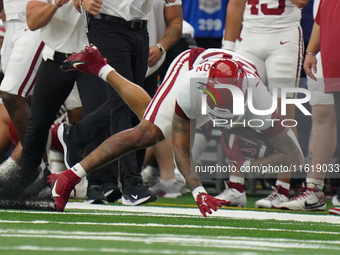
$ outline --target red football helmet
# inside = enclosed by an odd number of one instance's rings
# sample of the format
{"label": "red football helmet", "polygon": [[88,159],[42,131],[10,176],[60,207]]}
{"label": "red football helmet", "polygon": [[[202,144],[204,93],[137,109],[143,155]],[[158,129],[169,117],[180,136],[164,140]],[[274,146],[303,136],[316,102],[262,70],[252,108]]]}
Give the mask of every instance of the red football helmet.
{"label": "red football helmet", "polygon": [[[240,89],[243,93],[242,97],[244,100],[244,106],[246,103],[246,91],[248,86],[248,82],[245,71],[240,64],[235,61],[231,59],[222,59],[215,62],[211,67],[208,74],[208,80],[206,84],[206,90],[209,92],[207,98],[207,102],[208,116],[212,119],[221,119],[232,120],[234,123],[241,119],[242,115],[237,115],[233,114],[234,97],[230,89],[226,88],[218,88],[217,84],[230,85],[235,86]],[[230,121],[229,120],[227,124],[220,125],[228,128],[230,125]]]}

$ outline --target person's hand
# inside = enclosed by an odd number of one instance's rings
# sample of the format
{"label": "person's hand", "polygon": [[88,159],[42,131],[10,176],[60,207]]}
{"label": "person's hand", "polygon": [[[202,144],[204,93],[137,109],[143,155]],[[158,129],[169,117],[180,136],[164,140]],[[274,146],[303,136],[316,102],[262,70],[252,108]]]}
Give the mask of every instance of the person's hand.
{"label": "person's hand", "polygon": [[152,67],[156,65],[161,58],[162,56],[162,54],[159,48],[155,45],[154,45],[150,47],[149,52],[148,67]]}
{"label": "person's hand", "polygon": [[317,73],[317,60],[315,56],[315,55],[310,54],[306,54],[303,67],[307,75],[311,78],[316,81],[317,80],[314,74]]}
{"label": "person's hand", "polygon": [[222,207],[220,206],[224,205],[226,206],[231,204],[231,201],[224,200],[218,199],[209,195],[206,193],[200,193],[197,195],[196,202],[201,213],[204,217],[208,216],[205,214],[207,213],[211,214],[212,213],[211,209],[215,211],[217,211],[217,207]]}
{"label": "person's hand", "polygon": [[244,157],[239,147],[239,139],[236,135],[231,149],[223,141],[222,143],[225,153],[229,159],[230,164],[234,166],[238,169],[242,169],[241,168],[247,160]]}
{"label": "person's hand", "polygon": [[211,209],[215,211],[217,211],[217,207],[221,207],[222,206],[221,202],[222,201],[211,196],[206,193],[200,193],[197,197],[196,202],[201,213],[204,217],[208,216],[205,214],[207,213],[211,214],[212,213]]}
{"label": "person's hand", "polygon": [[80,0],[73,0],[72,3],[72,4],[76,10],[80,13],[81,13],[80,4]]}
{"label": "person's hand", "polygon": [[71,0],[55,0],[55,4],[60,7],[64,5],[65,4]]}
{"label": "person's hand", "polygon": [[81,5],[86,11],[93,15],[97,15],[99,12],[103,3],[103,1],[101,0],[82,0]]}

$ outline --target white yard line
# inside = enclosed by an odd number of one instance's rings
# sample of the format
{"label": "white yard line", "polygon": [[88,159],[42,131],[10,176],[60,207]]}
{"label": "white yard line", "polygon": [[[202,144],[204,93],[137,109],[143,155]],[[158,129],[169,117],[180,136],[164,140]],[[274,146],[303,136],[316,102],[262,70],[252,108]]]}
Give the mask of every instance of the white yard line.
{"label": "white yard line", "polygon": [[188,228],[192,229],[213,230],[219,229],[222,230],[242,230],[257,231],[257,232],[261,231],[268,232],[266,231],[275,232],[281,232],[302,233],[316,234],[327,235],[340,235],[340,232],[332,231],[324,231],[302,230],[297,230],[274,228],[258,228],[240,227],[218,226],[196,225],[182,225],[169,224],[147,223],[114,223],[92,222],[71,222],[49,221],[42,221],[38,220],[32,221],[27,221],[5,220],[0,220],[0,223],[21,224],[42,224],[57,225],[55,224],[64,225],[83,225],[106,226],[111,226],[138,227],[142,228],[146,227],[161,228]]}
{"label": "white yard line", "polygon": [[[140,234],[121,232],[104,232],[64,231],[60,231],[28,230],[14,230],[0,230],[0,235],[3,239],[4,237],[13,238],[45,238],[54,239],[77,240],[113,241],[117,242],[140,243],[148,244],[163,243],[171,246],[170,247],[164,247],[167,251],[180,250],[182,249],[179,247],[201,247],[223,249],[226,247],[229,249],[247,250],[254,251],[286,251],[290,249],[314,249],[340,251],[339,241],[319,240],[305,240],[281,238],[267,238],[245,237],[223,236],[214,237],[214,236],[183,235],[177,234],[148,234],[144,233]],[[0,250],[4,248],[0,245]],[[79,249],[85,249],[83,246]],[[174,247],[169,250],[172,245]],[[112,248],[104,248],[109,250]]]}
{"label": "white yard line", "polygon": [[[238,219],[259,220],[269,220],[267,219],[286,221],[313,222],[323,222],[335,224],[340,224],[340,217],[332,215],[318,215],[302,214],[290,213],[268,212],[259,211],[241,210],[236,210],[220,209],[215,212],[213,212],[212,216],[217,217],[222,217]],[[201,214],[197,208],[188,208],[166,207],[144,206],[133,206],[111,205],[94,205],[85,203],[77,202],[71,202],[67,204],[66,209],[73,209],[96,210],[128,212],[162,214],[188,215],[201,216]]]}
{"label": "white yard line", "polygon": [[99,249],[80,247],[54,247],[32,246],[0,246],[0,250],[7,250],[14,251],[12,250],[23,251],[42,251],[73,252],[92,252],[92,254],[105,253],[116,253],[121,254],[125,253],[134,254],[172,254],[195,255],[226,255],[230,254],[235,255],[256,255],[259,253],[253,252],[226,252],[228,251],[219,252],[215,251],[213,252],[198,250],[183,251],[179,250],[169,250],[147,249],[132,249],[110,248],[99,248]]}

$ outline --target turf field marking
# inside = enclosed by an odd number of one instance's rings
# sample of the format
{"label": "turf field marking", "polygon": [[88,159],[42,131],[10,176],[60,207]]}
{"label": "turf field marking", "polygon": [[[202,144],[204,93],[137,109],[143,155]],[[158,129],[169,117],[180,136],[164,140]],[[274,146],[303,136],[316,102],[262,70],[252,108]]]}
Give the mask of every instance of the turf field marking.
{"label": "turf field marking", "polygon": [[[163,213],[159,214],[155,213],[145,213],[123,212],[103,212],[98,211],[94,212],[68,212],[62,213],[60,214],[75,215],[97,215],[108,216],[145,216],[159,217],[172,218],[199,218],[203,220],[204,220],[201,215],[196,216],[190,215],[171,214],[167,213]],[[3,210],[2,213],[10,213],[31,214],[41,214],[54,215],[57,213],[55,212],[38,211],[16,210]],[[284,221],[282,222],[277,222],[278,224],[287,225],[301,225],[304,223],[292,222]],[[339,225],[335,223],[336,224],[329,224],[330,227],[338,227]],[[339,216],[335,216],[333,217],[337,217]],[[313,225],[313,223],[310,224]]]}
{"label": "turf field marking", "polygon": [[171,228],[185,228],[206,229],[239,230],[262,231],[282,232],[305,233],[322,234],[336,235],[340,235],[340,232],[330,231],[324,231],[302,230],[281,229],[275,228],[258,228],[240,227],[218,226],[194,225],[180,225],[168,224],[146,223],[113,223],[91,222],[70,222],[48,221],[40,221],[38,220],[34,221],[30,221],[0,220],[0,223],[24,224],[48,224],[71,225],[88,225],[115,226],[138,227],[157,227],[162,228],[166,227]]}
{"label": "turf field marking", "polygon": [[245,253],[241,252],[226,252],[206,252],[208,251],[203,252],[200,250],[185,251],[175,250],[167,250],[145,249],[129,249],[107,248],[95,249],[91,248],[77,247],[53,247],[31,246],[0,246],[0,250],[17,250],[24,251],[22,250],[29,251],[49,251],[70,252],[74,251],[75,252],[92,252],[95,254],[99,252],[108,253],[117,253],[122,254],[120,253],[151,254],[185,254],[192,255],[196,254],[209,255],[224,255],[228,254],[247,255],[256,255],[257,253],[249,252]]}
{"label": "turf field marking", "polygon": [[[331,215],[313,215],[307,214],[285,213],[272,212],[254,211],[220,209],[216,212],[213,212],[213,216],[218,217],[223,217],[241,219],[245,219],[266,220],[270,219],[286,221],[314,222],[325,222],[335,224],[340,224],[340,217]],[[87,210],[91,209],[98,210],[114,211],[129,212],[135,212],[139,213],[143,212],[150,213],[163,214],[167,214],[171,211],[171,214],[179,214],[200,216],[201,214],[197,208],[186,208],[166,207],[144,206],[135,206],[137,207],[130,206],[108,205],[95,205],[77,202],[67,203],[66,209],[83,209]]]}
{"label": "turf field marking", "polygon": [[126,239],[126,237],[139,237],[143,239],[140,240],[146,240],[143,238],[147,237],[167,238],[177,240],[179,241],[185,239],[192,238],[196,239],[198,243],[204,240],[232,240],[255,241],[269,241],[267,240],[278,242],[293,242],[325,244],[340,244],[340,240],[304,240],[289,238],[248,237],[244,237],[227,235],[214,236],[196,235],[169,234],[156,234],[140,233],[120,232],[114,231],[116,232],[86,231],[76,231],[54,230],[38,230],[16,229],[0,229],[0,235],[5,234],[9,234],[48,235],[63,235],[86,236],[118,236]]}
{"label": "turf field marking", "polygon": [[[163,234],[140,234],[116,232],[110,232],[106,233],[96,232],[70,231],[48,231],[14,230],[6,231],[0,236],[12,238],[43,238],[60,239],[108,241],[125,242],[137,242],[149,244],[156,243],[166,243],[174,246],[178,246],[216,248],[238,249],[264,251],[283,251],[283,249],[317,249],[340,250],[339,241],[309,240],[304,240],[281,238],[265,238],[245,237],[223,236],[214,237],[204,236],[199,236]],[[286,246],[288,242],[290,246]]]}

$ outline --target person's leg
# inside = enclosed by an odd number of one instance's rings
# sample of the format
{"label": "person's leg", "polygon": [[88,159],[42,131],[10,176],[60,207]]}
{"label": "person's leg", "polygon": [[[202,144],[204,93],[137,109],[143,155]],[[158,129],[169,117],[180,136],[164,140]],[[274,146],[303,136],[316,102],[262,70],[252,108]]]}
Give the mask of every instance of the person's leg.
{"label": "person's leg", "polygon": [[[164,138],[161,130],[155,125],[144,119],[139,125],[132,129],[123,131],[112,136],[106,140],[79,163],[74,166],[70,169],[58,175],[56,174],[49,175],[49,182],[52,187],[52,194],[55,199],[55,207],[57,211],[63,211],[68,201],[69,196],[75,185],[79,183],[81,179],[91,172],[119,158],[123,155],[137,149],[151,146]],[[143,196],[139,197],[139,194],[135,199],[139,204],[148,201],[153,201],[157,198],[155,195]],[[145,200],[140,202],[140,199]]]}
{"label": "person's leg", "polygon": [[[271,92],[275,88],[294,88],[299,87],[300,75],[302,67],[303,53],[303,41],[301,27],[295,28],[288,31],[275,33],[269,35],[269,43],[271,47],[268,50],[268,56],[265,61],[268,81],[268,87]],[[284,120],[286,120],[287,126],[290,126],[294,134],[297,136],[297,130],[295,126],[295,104],[285,105],[286,114],[282,114],[283,109],[281,109],[281,93],[280,89],[278,91],[278,109],[279,113]],[[296,98],[296,93],[290,92],[285,94],[286,98]],[[286,42],[288,43],[281,44],[281,42]]]}
{"label": "person's leg", "polygon": [[[313,167],[315,170],[307,174],[307,187],[313,183],[313,179],[316,180],[321,180],[323,183],[326,173],[322,171],[316,171],[318,165],[322,166],[329,163],[332,158],[335,151],[337,142],[336,137],[336,126],[335,109],[333,104],[329,105],[318,105],[312,106],[312,128],[310,136],[309,147],[308,159],[309,163],[309,167]],[[322,186],[310,187],[308,188],[317,188],[322,191],[324,185],[320,185]]]}
{"label": "person's leg", "polygon": [[71,91],[74,84],[75,74],[61,72],[59,67],[61,63],[48,60],[49,61],[43,61],[38,71],[35,89],[32,99],[31,108],[31,116],[26,130],[21,160],[21,167],[22,165],[21,175],[29,180],[33,178],[36,171],[41,162],[46,146],[49,130],[54,121],[61,106]]}
{"label": "person's leg", "polygon": [[[74,125],[74,127],[77,132],[76,138],[86,135],[85,139],[82,140],[84,145],[83,150],[83,158],[89,154],[110,136],[110,112],[105,103],[107,100],[105,86],[107,86],[103,80],[90,74],[91,75],[86,74],[79,77],[77,81],[79,89],[79,93],[82,101],[83,109],[83,113],[82,120],[84,120],[85,124],[79,125]],[[88,184],[87,195],[87,202],[94,203],[102,203],[113,202],[122,196],[118,186],[118,171],[117,164],[111,163],[87,175]],[[91,128],[85,128],[90,130],[92,132],[79,130],[80,126],[89,127],[90,124]],[[85,123],[90,120],[92,124]],[[90,138],[85,142],[86,138]],[[75,161],[72,165],[76,163]]]}
{"label": "person's leg", "polygon": [[[33,32],[25,29],[26,25],[26,22],[14,21],[9,24],[9,32],[4,44],[5,52],[5,62],[4,60],[5,75],[1,85],[2,97],[4,103],[16,130],[20,141],[23,143],[24,136],[26,128],[30,115],[30,108],[27,101],[27,97],[32,93],[35,81],[36,74],[41,61],[40,55],[45,43],[40,41],[40,34],[38,30]],[[8,48],[10,44],[12,47]],[[7,57],[6,55],[11,54]]]}
{"label": "person's leg", "polygon": [[2,104],[0,104],[0,138],[1,136],[0,143],[0,157],[2,157],[9,148],[11,144],[9,130],[9,126],[10,118],[6,109],[4,105]]}

